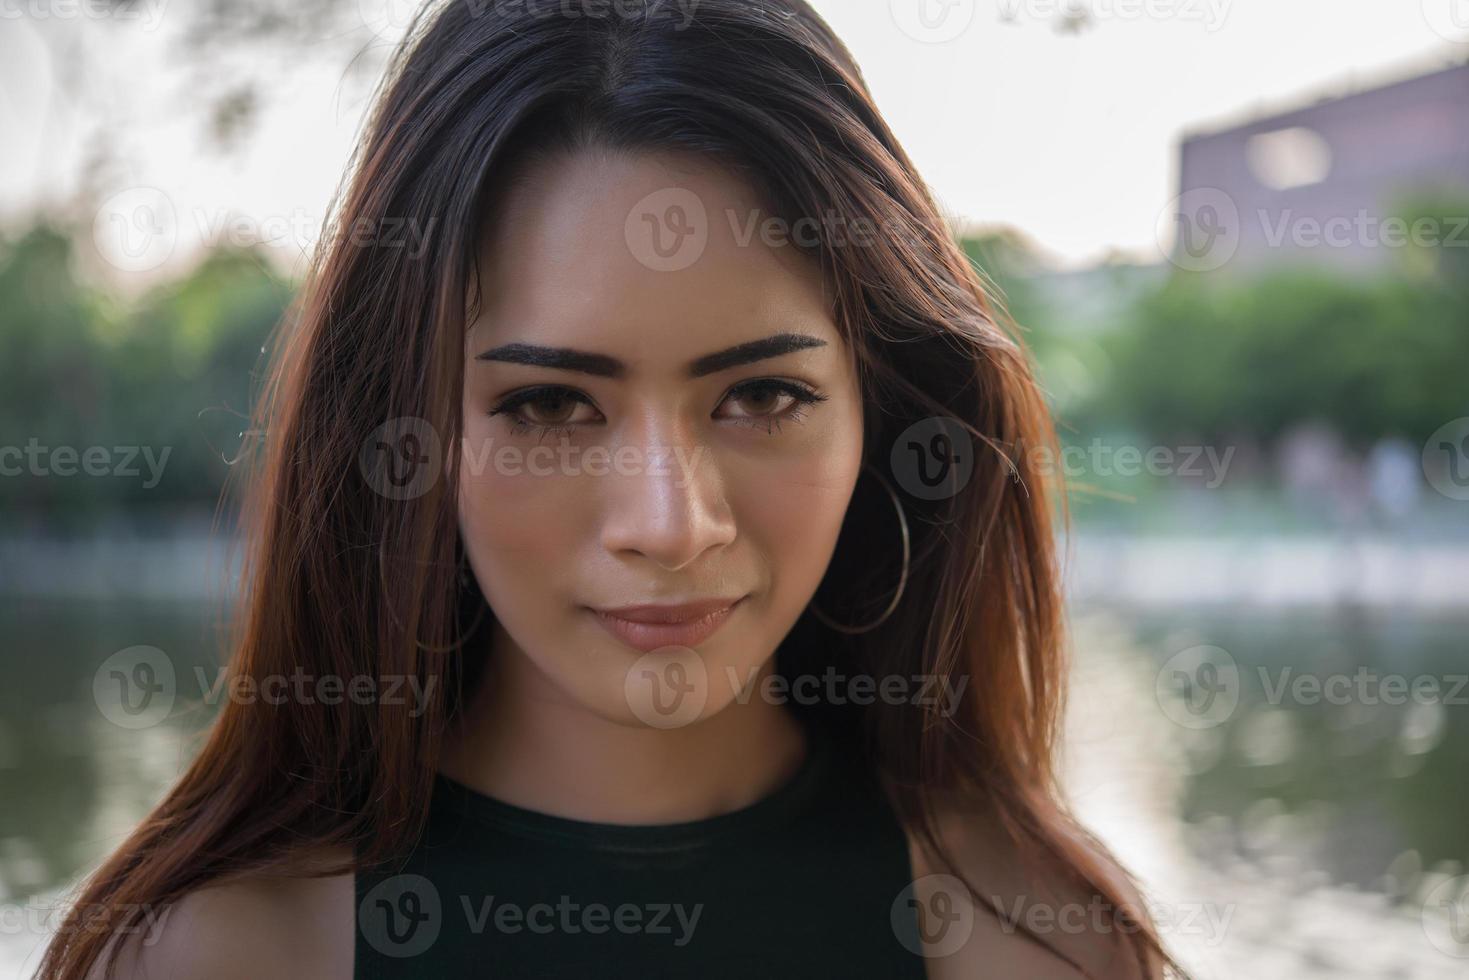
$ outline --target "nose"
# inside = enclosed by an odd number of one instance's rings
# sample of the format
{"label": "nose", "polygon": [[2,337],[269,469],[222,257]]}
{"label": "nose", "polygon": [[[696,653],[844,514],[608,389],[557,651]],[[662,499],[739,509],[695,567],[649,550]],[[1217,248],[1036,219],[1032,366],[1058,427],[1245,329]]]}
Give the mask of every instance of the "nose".
{"label": "nose", "polygon": [[708,449],[689,442],[653,444],[645,440],[621,446],[617,452],[628,454],[628,445],[636,447],[636,465],[615,467],[610,475],[601,540],[608,553],[641,556],[670,571],[684,569],[709,550],[731,543],[737,535],[734,516],[727,499],[721,477]]}

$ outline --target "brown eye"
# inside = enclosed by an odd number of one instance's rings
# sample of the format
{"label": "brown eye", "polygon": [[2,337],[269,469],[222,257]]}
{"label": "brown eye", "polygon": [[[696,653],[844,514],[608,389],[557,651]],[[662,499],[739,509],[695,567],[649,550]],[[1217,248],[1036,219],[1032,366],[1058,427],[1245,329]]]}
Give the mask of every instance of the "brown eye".
{"label": "brown eye", "polygon": [[579,403],[570,398],[560,394],[550,394],[522,404],[520,412],[526,421],[539,425],[561,425],[571,421]]}
{"label": "brown eye", "polygon": [[798,421],[802,418],[801,407],[824,401],[826,397],[803,384],[782,379],[761,379],[740,384],[731,389],[715,413],[715,417],[740,422],[778,422],[782,420]]}
{"label": "brown eye", "polygon": [[543,386],[515,392],[490,411],[490,415],[504,415],[515,429],[522,431],[533,429],[543,430],[564,430],[585,424],[595,424],[602,421],[601,415],[587,396],[573,389],[556,386]]}
{"label": "brown eye", "polygon": [[734,403],[740,408],[736,414],[748,417],[753,416],[762,416],[779,414],[789,408],[795,401],[794,397],[783,391],[767,387],[733,395],[726,404]]}

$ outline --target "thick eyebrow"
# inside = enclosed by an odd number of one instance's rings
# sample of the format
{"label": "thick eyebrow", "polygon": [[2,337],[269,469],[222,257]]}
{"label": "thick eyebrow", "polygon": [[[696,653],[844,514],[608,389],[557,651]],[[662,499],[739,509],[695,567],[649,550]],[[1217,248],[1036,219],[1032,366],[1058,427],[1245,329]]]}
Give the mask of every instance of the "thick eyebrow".
{"label": "thick eyebrow", "polygon": [[[475,360],[503,362],[565,370],[611,378],[622,378],[628,371],[624,363],[610,356],[572,349],[521,343],[512,343],[491,348],[477,355]],[[826,341],[810,335],[794,333],[781,333],[699,357],[687,366],[687,375],[694,379],[747,364],[806,349],[826,346]]]}

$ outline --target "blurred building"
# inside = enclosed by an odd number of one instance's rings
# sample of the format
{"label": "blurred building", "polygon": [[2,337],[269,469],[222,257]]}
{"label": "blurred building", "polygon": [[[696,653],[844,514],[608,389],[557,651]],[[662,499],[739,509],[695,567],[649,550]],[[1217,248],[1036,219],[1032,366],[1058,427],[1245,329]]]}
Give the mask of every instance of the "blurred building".
{"label": "blurred building", "polygon": [[[1379,269],[1400,260],[1405,247],[1432,237],[1469,248],[1469,175],[1469,66],[1468,62],[1395,82],[1320,99],[1311,105],[1255,119],[1244,124],[1187,136],[1181,146],[1176,264],[1212,269],[1257,270],[1267,265],[1309,263],[1349,271]],[[1402,215],[1428,200],[1460,202],[1448,220],[1413,227]]]}

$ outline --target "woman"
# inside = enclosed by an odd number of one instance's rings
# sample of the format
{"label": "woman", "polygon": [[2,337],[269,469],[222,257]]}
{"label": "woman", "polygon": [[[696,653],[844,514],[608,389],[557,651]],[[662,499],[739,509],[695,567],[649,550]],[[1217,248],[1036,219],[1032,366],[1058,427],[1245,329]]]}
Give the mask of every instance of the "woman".
{"label": "woman", "polygon": [[232,672],[259,683],[295,673],[333,681],[337,695],[225,704],[199,757],[142,826],[88,882],[43,964],[41,976],[384,976],[1159,976],[1167,959],[1128,879],[1065,813],[1053,781],[1053,743],[1065,672],[1051,513],[1036,453],[1052,435],[1023,347],[1006,332],[839,40],[800,0],[706,0],[696,5],[447,4],[416,24],[385,83],[345,197],[285,337],[257,428],[266,432]]}

